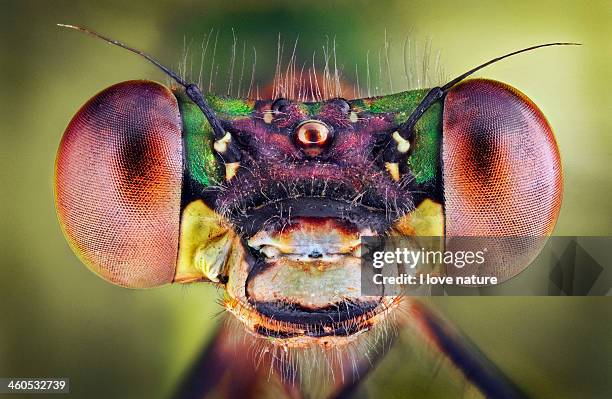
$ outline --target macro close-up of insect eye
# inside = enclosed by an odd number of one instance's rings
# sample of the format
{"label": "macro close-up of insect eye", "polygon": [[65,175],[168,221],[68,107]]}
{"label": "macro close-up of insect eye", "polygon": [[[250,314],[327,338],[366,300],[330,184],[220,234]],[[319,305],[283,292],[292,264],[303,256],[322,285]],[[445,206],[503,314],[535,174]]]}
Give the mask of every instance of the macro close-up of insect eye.
{"label": "macro close-up of insect eye", "polygon": [[[466,4],[410,2],[264,3],[132,4],[58,3],[57,9],[32,1],[47,11],[31,13],[15,3],[7,7],[8,100],[7,175],[7,246],[2,287],[9,327],[0,331],[0,393],[58,393],[77,397],[270,398],[416,397],[421,398],[474,398],[605,397],[609,396],[610,258],[610,181],[605,172],[610,153],[608,95],[595,96],[608,76],[609,52],[598,29],[612,9],[602,2],[598,16],[579,3],[566,5],[572,17],[552,18],[547,4]],[[35,21],[27,30],[20,25],[29,17]]]}

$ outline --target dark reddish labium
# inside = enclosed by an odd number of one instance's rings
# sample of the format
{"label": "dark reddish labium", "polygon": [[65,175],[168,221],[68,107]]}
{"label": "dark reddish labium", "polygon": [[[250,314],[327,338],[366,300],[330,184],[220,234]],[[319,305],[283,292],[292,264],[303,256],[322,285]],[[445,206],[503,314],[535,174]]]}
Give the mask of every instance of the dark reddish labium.
{"label": "dark reddish labium", "polygon": [[114,283],[131,287],[149,287],[171,282],[174,276],[178,245],[182,172],[181,121],[176,99],[168,89],[157,83],[145,81],[129,81],[112,86],[99,93],[85,104],[74,117],[65,131],[57,156],[55,185],[57,210],[65,235],[81,259],[97,274]]}

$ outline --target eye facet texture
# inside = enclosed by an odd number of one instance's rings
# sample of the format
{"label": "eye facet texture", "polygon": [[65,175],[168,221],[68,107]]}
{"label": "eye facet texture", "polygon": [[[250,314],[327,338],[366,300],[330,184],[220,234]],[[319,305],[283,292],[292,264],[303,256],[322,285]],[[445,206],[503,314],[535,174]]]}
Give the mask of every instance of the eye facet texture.
{"label": "eye facet texture", "polygon": [[[550,235],[554,227],[560,209],[562,194],[562,173],[558,149],[551,129],[544,116],[534,103],[517,90],[503,83],[481,79],[465,81],[453,88],[445,99],[443,123],[443,169],[447,236],[516,237],[544,237]],[[499,245],[505,247],[498,252],[497,267],[503,267],[504,261],[522,263],[511,268],[510,274],[520,271],[536,256],[545,240],[544,239],[498,240]]]}
{"label": "eye facet texture", "polygon": [[74,251],[88,267],[105,279],[119,285],[138,288],[155,286],[172,282],[176,265],[179,230],[182,169],[181,119],[176,99],[168,89],[158,83],[147,81],[128,81],[109,87],[89,100],[74,117],[65,131],[57,155],[55,185],[57,212],[65,235]]}

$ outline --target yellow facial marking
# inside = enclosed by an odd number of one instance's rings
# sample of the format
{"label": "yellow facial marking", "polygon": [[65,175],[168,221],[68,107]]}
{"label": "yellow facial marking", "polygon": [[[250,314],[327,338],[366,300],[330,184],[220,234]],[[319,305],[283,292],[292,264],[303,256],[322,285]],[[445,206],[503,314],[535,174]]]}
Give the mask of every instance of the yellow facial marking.
{"label": "yellow facial marking", "polygon": [[228,146],[231,141],[231,135],[228,131],[221,139],[215,141],[213,145],[213,147],[217,152],[221,153],[225,153],[227,150]]}
{"label": "yellow facial marking", "polygon": [[397,144],[397,148],[398,152],[403,153],[407,153],[410,148],[410,142],[402,137],[397,130],[392,135],[393,139],[395,140]]}
{"label": "yellow facial marking", "polygon": [[393,225],[393,230],[403,236],[423,236],[434,237],[443,236],[444,232],[444,217],[442,205],[427,198],[414,210],[401,218]]}
{"label": "yellow facial marking", "polygon": [[181,223],[178,260],[174,281],[182,283],[205,280],[219,282],[219,276],[225,274],[223,268],[235,234],[229,227],[227,223],[201,200],[196,200],[191,203],[183,210]]}
{"label": "yellow facial marking", "polygon": [[263,118],[264,122],[267,124],[271,124],[273,120],[273,114],[270,112],[265,112]]}
{"label": "yellow facial marking", "polygon": [[226,163],[225,166],[225,177],[227,181],[231,180],[236,174],[237,171],[240,166],[240,162],[235,162],[231,163]]}
{"label": "yellow facial marking", "polygon": [[398,163],[394,163],[386,162],[385,167],[391,176],[394,181],[399,181],[400,179],[399,167]]}

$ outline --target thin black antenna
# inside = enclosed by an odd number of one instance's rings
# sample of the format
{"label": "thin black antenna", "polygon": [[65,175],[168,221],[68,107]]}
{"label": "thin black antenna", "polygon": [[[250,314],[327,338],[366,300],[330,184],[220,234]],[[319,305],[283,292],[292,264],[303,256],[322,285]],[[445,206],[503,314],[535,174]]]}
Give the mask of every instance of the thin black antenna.
{"label": "thin black antenna", "polygon": [[406,121],[402,124],[398,130],[403,138],[409,139],[412,134],[415,125],[425,112],[430,107],[436,102],[443,98],[449,90],[464,79],[485,67],[509,57],[525,52],[544,47],[568,45],[581,45],[580,43],[564,42],[557,42],[538,45],[533,46],[512,52],[488,61],[466,72],[440,87],[432,88],[425,96]]}
{"label": "thin black antenna", "polygon": [[163,65],[153,57],[141,51],[131,47],[119,41],[111,39],[89,29],[79,26],[63,24],[56,24],[59,26],[79,31],[87,34],[99,39],[127,50],[144,58],[156,66],[173,79],[179,84],[185,88],[187,94],[194,103],[196,103],[207,119],[213,129],[215,140],[221,139],[225,135],[225,131],[221,125],[219,120],[212,109],[206,101],[201,91],[196,84],[187,82],[176,73]]}

